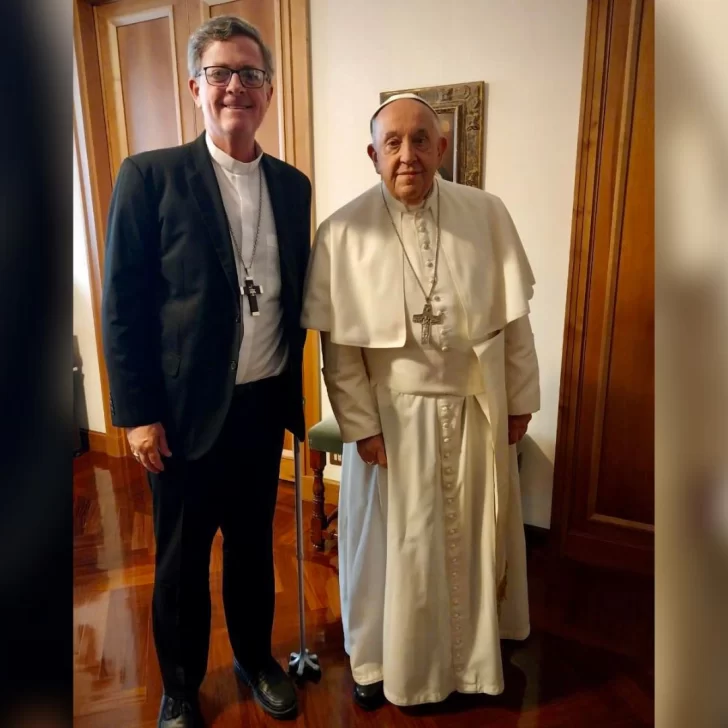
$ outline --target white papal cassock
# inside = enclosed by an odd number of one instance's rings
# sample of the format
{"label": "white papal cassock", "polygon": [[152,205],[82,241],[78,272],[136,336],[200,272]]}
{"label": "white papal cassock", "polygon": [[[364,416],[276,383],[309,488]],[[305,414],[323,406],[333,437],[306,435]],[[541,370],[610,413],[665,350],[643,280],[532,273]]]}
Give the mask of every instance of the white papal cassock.
{"label": "white papal cassock", "polygon": [[[325,383],[345,443],[339,502],[339,569],[343,629],[354,680],[363,685],[383,680],[386,697],[398,706],[441,701],[454,691],[498,694],[504,689],[499,639],[525,639],[529,632],[525,550],[515,447],[508,445],[507,415],[531,413],[539,409],[538,367],[528,315],[535,280],[509,214],[500,199],[476,189],[438,180],[430,197],[416,209],[408,209],[377,184],[322,223],[314,241],[304,304],[302,326],[322,332]],[[384,204],[385,199],[422,284],[428,292],[435,269],[439,198],[441,221],[441,247],[433,299],[434,313],[443,313],[443,324],[433,326],[431,345],[423,345],[413,315],[422,311],[425,299],[406,260]],[[356,441],[382,432],[389,467],[366,466],[357,453]]]}

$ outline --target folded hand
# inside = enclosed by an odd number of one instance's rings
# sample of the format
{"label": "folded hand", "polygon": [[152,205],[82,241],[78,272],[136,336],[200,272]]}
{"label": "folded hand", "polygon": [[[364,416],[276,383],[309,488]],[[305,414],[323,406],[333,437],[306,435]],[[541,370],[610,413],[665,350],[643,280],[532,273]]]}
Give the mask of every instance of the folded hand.
{"label": "folded hand", "polygon": [[153,424],[127,428],[127,438],[133,455],[148,471],[156,474],[164,470],[161,456],[172,457],[167,443],[165,431],[161,423],[157,422]]}
{"label": "folded hand", "polygon": [[360,456],[366,464],[377,464],[386,467],[387,463],[386,453],[383,435],[379,434],[372,437],[366,438],[357,442],[357,448]]}
{"label": "folded hand", "polygon": [[525,436],[529,423],[532,418],[532,414],[526,414],[522,415],[508,415],[508,424],[509,446],[518,442]]}

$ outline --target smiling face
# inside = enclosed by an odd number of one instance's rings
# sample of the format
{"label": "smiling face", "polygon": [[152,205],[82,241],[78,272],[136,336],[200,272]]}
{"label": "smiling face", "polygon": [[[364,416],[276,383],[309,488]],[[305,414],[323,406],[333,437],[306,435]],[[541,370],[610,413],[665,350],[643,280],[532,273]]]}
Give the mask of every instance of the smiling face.
{"label": "smiling face", "polygon": [[201,110],[204,118],[205,128],[215,145],[234,157],[249,156],[253,152],[255,135],[262,122],[269,107],[273,91],[271,84],[267,79],[260,88],[247,88],[241,82],[238,74],[232,74],[227,86],[213,86],[206,80],[203,68],[211,66],[220,66],[235,70],[250,67],[258,69],[265,69],[262,53],[258,45],[253,39],[243,36],[233,36],[228,40],[212,42],[205,50],[200,60],[200,75],[189,80],[189,87],[196,104]]}
{"label": "smiling face", "polygon": [[431,188],[435,174],[440,164],[448,142],[442,135],[436,114],[426,105],[414,99],[400,99],[385,106],[374,119],[373,141],[368,148],[369,155],[388,190],[395,198],[407,205],[416,205],[422,202]]}

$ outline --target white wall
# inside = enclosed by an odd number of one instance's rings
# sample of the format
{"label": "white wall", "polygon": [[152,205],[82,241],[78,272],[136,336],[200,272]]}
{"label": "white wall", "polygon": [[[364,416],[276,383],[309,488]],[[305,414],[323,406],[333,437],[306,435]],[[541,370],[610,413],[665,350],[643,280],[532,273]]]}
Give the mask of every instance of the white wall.
{"label": "white wall", "polygon": [[[378,104],[381,91],[485,80],[488,94],[484,160],[485,188],[503,199],[514,218],[537,278],[532,320],[541,367],[542,409],[533,419],[530,430],[535,446],[527,455],[522,476],[525,521],[533,525],[549,526],[572,212],[587,0],[480,0],[476,3],[457,0],[448,6],[437,0],[311,0],[311,29],[316,213],[318,222],[378,180],[366,153],[369,117]],[[330,406],[324,395],[323,413],[330,414]],[[339,470],[330,467],[326,475],[336,478]]]}
{"label": "white wall", "polygon": [[105,433],[106,429],[104,416],[99,364],[94,325],[86,239],[86,226],[77,158],[77,148],[74,142],[73,177],[73,202],[74,206],[73,233],[73,334],[78,340],[78,350],[82,364],[82,378],[75,381],[82,386],[77,393],[75,403],[79,419],[79,426],[97,432]]}

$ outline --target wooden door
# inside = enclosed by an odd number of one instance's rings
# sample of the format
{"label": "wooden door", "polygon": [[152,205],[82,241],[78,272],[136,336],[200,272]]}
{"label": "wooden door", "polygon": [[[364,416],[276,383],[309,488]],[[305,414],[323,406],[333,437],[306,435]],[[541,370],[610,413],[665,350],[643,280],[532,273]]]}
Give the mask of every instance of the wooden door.
{"label": "wooden door", "polygon": [[187,87],[186,46],[189,33],[186,0],[120,0],[94,8],[103,94],[103,104],[113,176],[126,156],[155,148],[174,146],[193,140],[196,135],[194,112],[195,106]]}
{"label": "wooden door", "polygon": [[[88,208],[93,210],[94,249],[91,256],[96,292],[95,315],[98,320],[106,218],[113,181],[124,157],[150,149],[172,146],[192,141],[204,130],[204,122],[188,90],[187,43],[190,33],[210,17],[226,14],[242,16],[258,27],[274,55],[276,71],[272,104],[256,137],[265,151],[296,166],[311,178],[313,165],[310,120],[308,9],[307,0],[114,0],[100,4],[91,0],[75,0],[75,52],[78,68],[78,85],[75,109],[82,149],[87,155]],[[314,337],[309,337],[304,358],[304,392],[308,427],[320,419],[318,351]],[[109,454],[129,454],[123,435],[112,427],[107,404],[107,432],[112,433]],[[293,479],[293,439],[287,434],[281,472],[283,479]],[[308,450],[304,444],[304,474],[310,474]],[[102,381],[103,394],[108,401],[108,383],[105,376]]]}
{"label": "wooden door", "polygon": [[573,560],[628,572],[650,573],[653,568],[654,532],[654,0],[592,0],[589,7],[570,272],[559,412],[552,525],[561,554]]}

